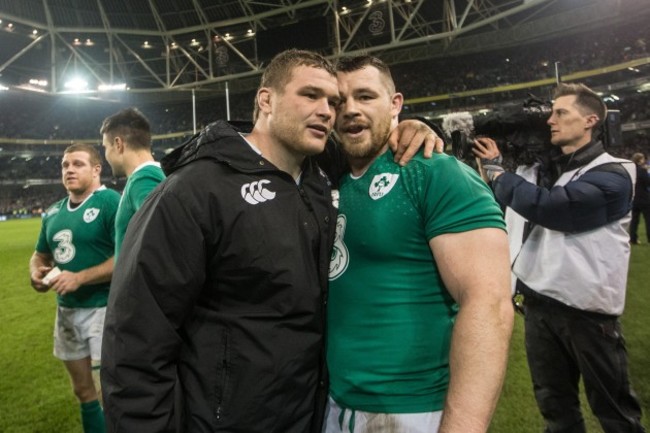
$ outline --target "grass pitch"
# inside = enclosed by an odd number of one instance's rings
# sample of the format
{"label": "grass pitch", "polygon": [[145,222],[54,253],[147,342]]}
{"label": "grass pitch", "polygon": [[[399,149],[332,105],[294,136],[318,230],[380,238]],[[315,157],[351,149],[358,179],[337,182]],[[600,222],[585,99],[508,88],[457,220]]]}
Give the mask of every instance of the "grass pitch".
{"label": "grass pitch", "polygon": [[[39,231],[40,219],[0,222],[0,274],[2,283],[0,309],[0,433],[24,433],[81,432],[78,404],[72,393],[67,375],[61,362],[52,356],[52,334],[56,302],[54,293],[37,293],[30,287],[28,265]],[[650,400],[650,317],[647,313],[650,309],[650,244],[633,245],[626,310],[622,320],[630,361],[630,372],[633,386],[642,403],[645,424],[648,428]],[[523,320],[517,316],[512,344],[507,377],[490,433],[537,433],[542,431],[543,423],[534,400],[523,342]],[[583,404],[589,432],[603,432],[587,407]],[[645,239],[645,233],[640,233],[640,239]]]}

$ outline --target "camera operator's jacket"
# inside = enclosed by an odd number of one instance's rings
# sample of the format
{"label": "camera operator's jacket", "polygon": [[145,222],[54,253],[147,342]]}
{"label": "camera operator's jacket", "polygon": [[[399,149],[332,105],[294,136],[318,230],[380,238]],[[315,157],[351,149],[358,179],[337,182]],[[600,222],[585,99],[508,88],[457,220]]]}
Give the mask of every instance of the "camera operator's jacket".
{"label": "camera operator's jacket", "polygon": [[497,178],[493,185],[497,200],[534,224],[518,255],[514,260],[513,272],[529,289],[578,309],[618,316],[623,312],[630,251],[628,229],[635,178],[635,165],[630,161],[616,158],[605,152],[601,142],[593,142],[569,155],[563,155],[556,163],[563,167],[559,177],[551,189],[542,188],[512,173],[505,173]]}
{"label": "camera operator's jacket", "polygon": [[[309,157],[304,161],[300,184],[261,156],[226,122],[215,122],[162,161],[168,178],[155,189],[130,223],[113,276],[106,319],[102,363],[102,378],[108,430],[112,432],[173,432],[177,412],[185,406],[181,432],[320,433],[327,396],[327,382],[324,353],[325,309],[330,256],[337,221],[328,179]],[[182,394],[180,407],[176,405],[178,386]]]}

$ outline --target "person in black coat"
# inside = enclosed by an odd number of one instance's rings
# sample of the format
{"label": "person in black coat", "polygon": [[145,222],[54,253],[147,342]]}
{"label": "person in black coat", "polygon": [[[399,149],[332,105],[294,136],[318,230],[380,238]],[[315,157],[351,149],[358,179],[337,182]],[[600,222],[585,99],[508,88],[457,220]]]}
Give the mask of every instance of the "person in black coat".
{"label": "person in black coat", "polygon": [[650,194],[648,190],[650,186],[650,176],[647,171],[645,155],[641,153],[635,153],[632,158],[637,166],[637,174],[630,229],[630,242],[633,244],[639,244],[638,235],[638,228],[640,220],[642,214],[645,222],[647,240],[650,244]]}

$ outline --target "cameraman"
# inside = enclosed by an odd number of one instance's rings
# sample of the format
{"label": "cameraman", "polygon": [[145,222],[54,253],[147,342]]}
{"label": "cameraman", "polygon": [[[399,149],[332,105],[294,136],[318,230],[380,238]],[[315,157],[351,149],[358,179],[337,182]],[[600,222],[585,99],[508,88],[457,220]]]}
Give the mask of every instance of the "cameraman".
{"label": "cameraman", "polygon": [[[553,160],[551,170],[539,171],[540,166],[528,167],[537,170],[537,180],[532,182],[519,175],[505,172],[500,163],[502,159],[495,142],[487,137],[475,140],[474,154],[481,159],[486,177],[491,183],[497,200],[528,221],[519,255],[513,256],[513,272],[517,278],[517,291],[524,294],[526,350],[537,402],[546,423],[546,432],[585,432],[585,424],[580,410],[578,382],[582,375],[589,404],[605,432],[643,432],[640,405],[628,383],[627,356],[619,320],[624,308],[627,272],[630,253],[628,228],[636,168],[632,162],[616,158],[607,153],[594,135],[606,115],[606,106],[598,95],[582,84],[560,84],[555,94],[552,113],[547,122],[551,129],[551,144],[560,147],[562,154]],[[539,187],[538,178],[551,176],[552,188]]]}

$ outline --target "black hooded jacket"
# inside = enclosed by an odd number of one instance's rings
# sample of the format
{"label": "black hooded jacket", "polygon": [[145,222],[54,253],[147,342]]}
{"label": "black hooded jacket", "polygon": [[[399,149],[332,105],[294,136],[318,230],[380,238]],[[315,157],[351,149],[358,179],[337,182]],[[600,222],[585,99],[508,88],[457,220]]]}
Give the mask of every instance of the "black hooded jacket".
{"label": "black hooded jacket", "polygon": [[300,433],[320,431],[327,393],[327,382],[324,355],[324,327],[329,259],[335,231],[336,211],[332,205],[329,180],[309,157],[305,160],[300,183],[255,152],[228,123],[216,121],[163,160],[168,178],[154,191],[130,223],[113,277],[106,318],[102,363],[102,379],[108,431],[115,432],[171,432],[180,408],[174,402],[175,386],[180,386],[183,415],[182,432]]}

